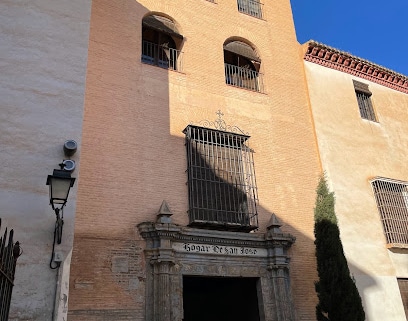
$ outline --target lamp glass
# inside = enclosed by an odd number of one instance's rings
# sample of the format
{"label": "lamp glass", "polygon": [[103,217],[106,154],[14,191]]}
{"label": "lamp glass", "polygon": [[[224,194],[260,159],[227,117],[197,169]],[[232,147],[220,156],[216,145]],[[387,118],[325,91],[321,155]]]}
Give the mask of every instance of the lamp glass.
{"label": "lamp glass", "polygon": [[72,180],[71,178],[61,177],[51,176],[50,179],[50,199],[51,203],[56,205],[59,204],[63,205],[66,203],[70,189],[72,185]]}

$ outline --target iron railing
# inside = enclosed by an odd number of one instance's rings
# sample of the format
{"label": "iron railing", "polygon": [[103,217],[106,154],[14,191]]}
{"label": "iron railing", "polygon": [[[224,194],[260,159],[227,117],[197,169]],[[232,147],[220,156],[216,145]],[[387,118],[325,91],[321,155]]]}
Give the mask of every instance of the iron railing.
{"label": "iron railing", "polygon": [[[21,248],[20,250],[19,242],[13,243],[13,237],[14,231],[10,230],[9,236],[6,229],[4,235],[4,236],[0,238],[0,321],[7,321],[8,319],[11,298],[15,272],[15,270],[17,259],[20,255]],[[0,229],[1,227],[1,218],[0,220]]]}
{"label": "iron railing", "polygon": [[262,74],[253,70],[225,63],[225,76],[226,84],[242,88],[248,89],[254,91],[263,92],[263,81]]}
{"label": "iron railing", "polygon": [[142,41],[142,55],[141,59],[143,63],[154,65],[162,68],[179,71],[182,71],[182,52],[173,48],[169,48],[164,45],[160,45],[147,41]]}
{"label": "iron railing", "polygon": [[188,165],[189,213],[190,225],[202,225],[211,228],[248,231],[258,228],[257,209],[257,193],[252,150],[248,147],[246,142],[249,136],[226,132],[191,125],[185,128]]}
{"label": "iron railing", "polygon": [[254,0],[238,0],[237,3],[239,12],[241,12],[252,16],[261,19],[263,18],[263,12],[262,8],[263,4],[258,1]]}

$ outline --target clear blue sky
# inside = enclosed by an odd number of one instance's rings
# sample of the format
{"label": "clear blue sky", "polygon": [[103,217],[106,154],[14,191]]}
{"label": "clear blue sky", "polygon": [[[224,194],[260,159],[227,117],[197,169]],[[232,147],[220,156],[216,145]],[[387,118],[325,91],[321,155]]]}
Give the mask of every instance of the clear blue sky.
{"label": "clear blue sky", "polygon": [[408,0],[344,0],[340,1],[332,0],[290,0],[292,5],[294,19],[298,41],[302,44],[311,39],[354,55],[408,76]]}

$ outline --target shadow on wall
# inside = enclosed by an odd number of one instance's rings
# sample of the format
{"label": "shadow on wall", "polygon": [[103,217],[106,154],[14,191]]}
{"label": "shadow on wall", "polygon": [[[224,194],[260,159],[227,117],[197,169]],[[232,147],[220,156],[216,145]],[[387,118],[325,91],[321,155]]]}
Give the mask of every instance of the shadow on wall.
{"label": "shadow on wall", "polygon": [[[93,314],[96,318],[105,316],[107,320],[115,320],[123,316],[137,316],[138,320],[144,320],[144,312],[146,293],[146,274],[143,250],[146,244],[139,236],[129,235],[126,240],[121,236],[112,235],[105,239],[93,234],[91,227],[91,234],[87,236],[82,235],[76,236],[71,271],[70,307],[69,320],[74,321]],[[230,216],[238,209],[222,204],[222,199],[237,200],[245,200],[248,196],[238,183],[243,179],[239,170],[233,178],[224,176],[225,172],[218,168],[214,168],[213,164],[195,149],[190,156],[195,158],[194,163],[196,167],[192,174],[196,180],[193,197],[203,196],[196,204],[211,210],[203,210],[203,215],[213,215],[218,217],[202,227],[220,229],[220,223],[227,225],[223,228],[227,230],[228,223],[238,223]],[[285,222],[285,212],[275,212],[283,225],[282,231],[293,235],[297,238],[290,251],[291,258],[290,269],[291,287],[298,320],[315,320],[315,309],[317,302],[314,284],[317,278],[314,239]],[[137,207],[141,208],[153,202],[156,207],[147,219],[133,215],[128,219],[122,209],[115,211],[117,217],[122,217],[129,221],[122,228],[134,231],[135,226],[144,221],[155,221],[162,200],[166,199],[172,210],[182,192],[187,201],[188,196],[184,183],[189,180],[185,172],[186,164],[184,140],[163,132],[162,137],[164,144],[175,144],[180,146],[178,157],[174,157],[178,171],[168,171],[161,173],[156,173],[152,180],[160,180],[166,188],[162,189],[156,188],[142,191],[149,197],[136,199]],[[356,266],[349,265],[350,270],[356,278],[364,277],[366,282],[358,288],[364,304],[364,294],[368,288],[376,286],[376,282]],[[172,211],[174,221],[181,225],[186,225],[188,221],[186,211]],[[267,221],[273,213],[258,205],[258,214]],[[116,297],[114,302],[108,301],[113,292]],[[229,215],[215,215],[220,212],[229,212]],[[155,151],[155,156],[162,151]],[[287,210],[294,212],[293,207]],[[113,264],[105,264],[111,260]],[[88,298],[92,292],[92,299]],[[184,178],[180,183],[180,177]],[[166,186],[172,186],[171,190]]]}
{"label": "shadow on wall", "polygon": [[[178,41],[165,48],[163,42],[151,43],[157,38],[156,21],[147,21],[144,27],[146,36],[145,42],[128,40],[137,38],[143,31],[142,20],[150,11],[137,2],[97,0],[93,2],[91,22],[95,27],[90,30],[88,68],[86,84],[83,148],[81,154],[81,181],[78,187],[78,196],[74,243],[71,268],[69,300],[69,320],[123,320],[131,317],[138,321],[145,320],[144,316],[146,292],[145,287],[146,273],[144,255],[145,242],[139,235],[135,235],[135,227],[143,221],[155,221],[157,212],[164,198],[173,211],[174,222],[184,226],[188,221],[186,211],[188,202],[186,164],[184,140],[171,134],[170,123],[169,72],[166,68],[175,69],[174,59],[169,59],[169,53]],[[242,219],[236,220],[232,213],[242,213],[243,219],[248,211],[248,198],[239,169],[229,173],[220,169],[221,165],[228,168],[225,163],[220,163],[218,169],[210,166],[210,161],[195,150],[192,154],[195,159],[196,169],[192,173],[199,184],[188,186],[195,192],[189,195],[205,195],[201,201],[211,207],[202,215],[214,215],[213,221],[217,223],[242,223]],[[285,222],[285,212],[276,211],[283,224],[282,231],[292,233],[297,239],[291,250],[291,285],[299,320],[315,320],[315,308],[317,301],[314,286],[317,277],[313,239]],[[263,222],[267,222],[273,213],[258,204],[257,211]],[[95,189],[95,182],[100,182],[100,177],[106,177],[103,188]],[[118,169],[126,169],[126,175],[118,175]],[[301,178],[290,186],[302,186]],[[354,274],[364,272],[350,266]],[[239,159],[239,153],[232,152],[231,157]],[[104,23],[96,23],[102,14]],[[161,17],[160,22],[172,25]],[[107,154],[106,145],[113,147]],[[134,57],[143,63],[134,63]],[[223,206],[221,199],[228,200]],[[369,286],[375,286],[374,280]]]}

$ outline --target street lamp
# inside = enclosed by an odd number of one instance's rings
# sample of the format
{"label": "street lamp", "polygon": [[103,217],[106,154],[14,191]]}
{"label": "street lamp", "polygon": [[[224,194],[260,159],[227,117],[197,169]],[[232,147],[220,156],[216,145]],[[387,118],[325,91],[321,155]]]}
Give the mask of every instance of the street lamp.
{"label": "street lamp", "polygon": [[[62,238],[62,233],[64,221],[63,220],[63,208],[66,204],[68,197],[70,189],[74,184],[76,178],[71,178],[70,171],[54,169],[53,175],[48,175],[46,185],[49,185],[49,192],[50,204],[56,215],[56,221],[54,231],[54,237],[52,249],[51,259],[49,265],[51,269],[59,268],[61,262],[57,262],[53,265],[55,254],[55,243],[57,240],[57,244],[61,244]],[[64,164],[61,164],[62,169]]]}
{"label": "street lamp", "polygon": [[58,209],[59,205],[61,210],[66,204],[70,189],[74,184],[76,178],[71,178],[71,173],[64,170],[60,170],[54,169],[53,175],[48,175],[47,181],[46,185],[50,186],[49,194],[50,196],[50,204],[54,210]]}
{"label": "street lamp", "polygon": [[63,223],[63,208],[66,204],[68,197],[70,189],[74,184],[76,178],[71,178],[70,172],[62,170],[54,169],[53,175],[48,175],[46,185],[49,185],[49,190],[50,204],[55,212],[56,216],[56,221],[55,232],[58,244],[61,244],[62,233]]}
{"label": "street lamp", "polygon": [[64,221],[63,220],[63,209],[66,204],[71,186],[72,188],[76,179],[71,177],[71,172],[76,168],[75,161],[69,159],[77,150],[77,143],[73,140],[67,140],[64,144],[63,148],[65,156],[69,158],[64,160],[59,165],[60,169],[53,169],[53,175],[48,175],[46,183],[49,187],[49,194],[50,204],[56,215],[56,220],[54,232],[54,237],[50,265],[51,270],[59,267],[61,262],[59,258],[54,262],[55,254],[55,243],[61,244],[62,238],[62,233]]}

